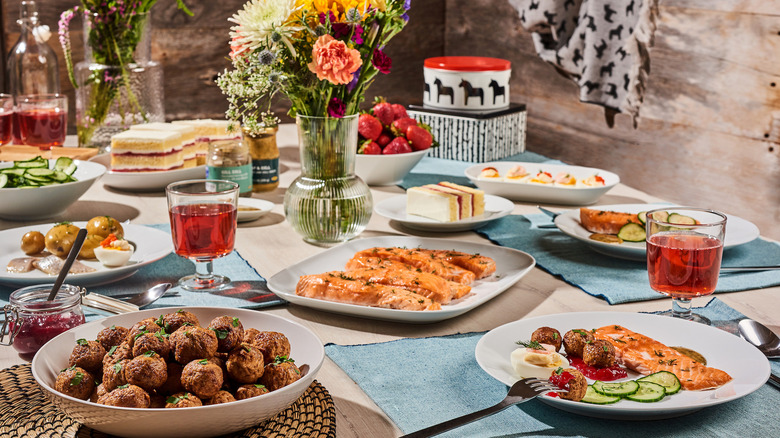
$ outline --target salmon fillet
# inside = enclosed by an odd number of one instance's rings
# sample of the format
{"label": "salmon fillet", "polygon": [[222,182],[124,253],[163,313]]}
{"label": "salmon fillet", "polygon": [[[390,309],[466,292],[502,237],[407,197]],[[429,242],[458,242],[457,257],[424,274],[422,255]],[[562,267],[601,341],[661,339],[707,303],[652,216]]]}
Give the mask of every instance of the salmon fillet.
{"label": "salmon fillet", "polygon": [[473,254],[456,251],[446,250],[427,250],[421,249],[420,251],[424,253],[432,254],[438,258],[454,265],[462,268],[474,273],[477,279],[485,278],[493,274],[496,270],[496,264],[494,260],[488,257],[477,254]]}
{"label": "salmon fillet", "polygon": [[641,224],[637,214],[624,213],[611,211],[597,210],[582,207],[580,210],[580,222],[585,229],[593,233],[612,234],[617,234],[624,225],[631,222]]}
{"label": "salmon fillet", "polygon": [[717,388],[733,379],[729,374],[719,369],[705,366],[653,339],[644,335],[634,332],[618,325],[608,325],[595,330],[594,336],[598,339],[608,340],[615,348],[617,359],[630,369],[645,375],[660,371],[668,371],[674,373],[680,381],[685,390],[699,390]]}
{"label": "salmon fillet", "polygon": [[348,272],[335,271],[321,274],[301,276],[296,288],[296,294],[305,297],[337,302],[376,307],[404,310],[441,310],[441,305],[428,298],[411,291],[398,287],[376,284],[351,278]]}
{"label": "salmon fillet", "polygon": [[346,270],[351,272],[355,270],[370,269],[386,269],[411,271],[417,274],[433,275],[439,278],[445,282],[450,291],[451,299],[459,299],[469,294],[472,288],[468,285],[448,280],[434,274],[425,273],[411,265],[394,260],[384,259],[377,257],[355,257],[346,263]]}
{"label": "salmon fillet", "polygon": [[392,247],[376,247],[361,251],[355,254],[354,258],[377,257],[384,259],[402,262],[422,271],[437,275],[449,280],[464,284],[471,284],[476,278],[475,274],[472,272],[437,258],[418,249],[411,249]]}
{"label": "salmon fillet", "polygon": [[346,273],[349,277],[369,282],[390,286],[400,287],[419,294],[429,298],[433,301],[442,304],[447,304],[452,300],[453,294],[448,284],[447,280],[433,274],[405,269],[389,268],[363,268],[365,269],[351,270]]}

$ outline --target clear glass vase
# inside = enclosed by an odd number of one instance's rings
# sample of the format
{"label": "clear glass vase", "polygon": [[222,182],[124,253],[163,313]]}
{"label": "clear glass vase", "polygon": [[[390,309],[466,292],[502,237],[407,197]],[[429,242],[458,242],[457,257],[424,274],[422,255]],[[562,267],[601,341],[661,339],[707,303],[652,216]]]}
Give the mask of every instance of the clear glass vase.
{"label": "clear glass vase", "polygon": [[293,227],[308,242],[320,245],[331,245],[346,241],[358,235],[366,228],[372,213],[373,201],[369,188],[354,172],[358,138],[358,115],[347,116],[343,118],[299,116],[296,120],[298,130],[301,164],[301,175],[292,182],[285,195],[284,206],[286,219]]}
{"label": "clear glass vase", "polygon": [[151,16],[147,13],[138,15],[130,24],[139,30],[132,35],[119,38],[113,48],[107,46],[106,35],[115,35],[115,31],[96,17],[84,16],[84,34],[85,60],[75,65],[74,74],[78,87],[76,91],[76,118],[78,139],[80,147],[96,147],[104,151],[110,150],[111,136],[128,128],[134,124],[164,121],[165,115],[163,100],[163,66],[151,59]]}

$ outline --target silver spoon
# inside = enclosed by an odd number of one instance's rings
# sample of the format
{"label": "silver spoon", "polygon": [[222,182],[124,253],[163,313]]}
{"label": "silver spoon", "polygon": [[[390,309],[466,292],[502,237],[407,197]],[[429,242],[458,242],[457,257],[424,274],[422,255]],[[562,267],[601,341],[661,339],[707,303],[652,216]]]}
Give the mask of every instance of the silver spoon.
{"label": "silver spoon", "polygon": [[[780,338],[773,332],[769,328],[758,322],[750,319],[743,319],[738,324],[738,329],[741,337],[756,347],[770,359],[780,358]],[[780,377],[770,374],[769,382],[780,389]]]}
{"label": "silver spoon", "polygon": [[172,287],[171,283],[161,283],[150,288],[145,291],[122,301],[133,304],[141,308],[151,304],[163,296],[168,289]]}
{"label": "silver spoon", "polygon": [[154,286],[147,290],[126,301],[119,300],[113,297],[99,294],[89,293],[82,296],[82,304],[91,308],[105,311],[116,314],[133,312],[152,303],[164,295],[167,290],[171,287],[171,283],[163,283]]}

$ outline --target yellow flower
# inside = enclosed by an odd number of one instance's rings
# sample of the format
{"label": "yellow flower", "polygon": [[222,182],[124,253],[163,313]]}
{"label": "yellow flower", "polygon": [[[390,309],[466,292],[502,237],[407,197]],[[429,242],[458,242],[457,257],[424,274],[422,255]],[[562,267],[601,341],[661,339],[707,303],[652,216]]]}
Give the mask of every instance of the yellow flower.
{"label": "yellow flower", "polygon": [[[318,13],[323,13],[332,12],[336,17],[337,21],[343,22],[345,17],[346,12],[353,8],[357,8],[363,15],[367,9],[372,6],[382,11],[385,10],[386,0],[298,0],[298,6],[306,6]],[[381,7],[376,4],[381,3]]]}

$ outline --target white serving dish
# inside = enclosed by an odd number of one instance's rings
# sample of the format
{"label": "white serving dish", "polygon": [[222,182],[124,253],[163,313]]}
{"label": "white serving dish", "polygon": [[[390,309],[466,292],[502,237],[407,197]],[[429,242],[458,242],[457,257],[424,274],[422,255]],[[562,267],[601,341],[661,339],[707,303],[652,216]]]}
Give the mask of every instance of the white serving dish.
{"label": "white serving dish", "polygon": [[485,195],[485,212],[481,215],[453,222],[441,222],[424,217],[407,214],[406,209],[407,195],[400,195],[381,201],[374,206],[376,213],[389,219],[394,220],[411,229],[438,232],[452,232],[476,229],[492,221],[511,214],[515,206],[513,202],[497,196]]}
{"label": "white serving dish", "polygon": [[192,179],[203,179],[206,175],[206,166],[203,165],[195,167],[155,172],[115,172],[110,170],[110,154],[101,154],[89,159],[91,161],[103,164],[108,170],[102,180],[104,185],[112,188],[129,191],[155,191],[164,190],[167,185],[174,182]]}
{"label": "white serving dish", "polygon": [[291,357],[299,367],[306,364],[310,368],[299,380],[285,387],[261,396],[224,404],[178,409],[139,409],[105,406],[64,395],[54,390],[53,385],[57,374],[68,365],[68,358],[77,339],[95,339],[98,332],[104,328],[114,325],[130,328],[135,322],[181,309],[177,307],[153,309],[113,316],[71,329],[48,342],[35,355],[32,362],[32,374],[49,400],[74,420],[98,431],[117,436],[145,438],[150,437],[191,438],[216,436],[238,431],[258,424],[274,416],[289,406],[303,394],[313,381],[324,360],[324,349],[321,342],[313,332],[299,324],[271,314],[253,310],[229,308],[192,307],[184,309],[195,314],[204,326],[215,317],[226,315],[238,317],[245,328],[281,332],[289,339],[291,346]]}
{"label": "white serving dish", "polygon": [[[495,161],[497,162],[481,163],[467,168],[465,174],[473,184],[487,193],[516,201],[569,205],[586,205],[595,203],[599,198],[620,182],[619,176],[611,172],[596,168],[556,164]],[[605,185],[593,187],[573,187],[504,181],[503,176],[516,165],[523,166],[529,173],[536,174],[539,170],[550,172],[554,178],[559,172],[567,172],[580,180],[596,174],[604,179]],[[480,174],[485,167],[493,167],[497,169],[501,178],[493,179],[480,178]]]}
{"label": "white serving dish", "polygon": [[[99,163],[77,160],[73,160],[77,168],[73,175],[78,181],[33,188],[0,188],[0,218],[15,220],[36,220],[54,217],[64,212],[68,207],[79,199],[92,185],[96,180],[105,174],[107,168]],[[8,162],[0,162],[0,168],[12,167],[14,163]],[[53,167],[55,160],[49,160],[49,168]]]}
{"label": "white serving dish", "polygon": [[400,183],[403,179],[428,153],[429,149],[401,154],[375,155],[357,154],[355,172],[363,181],[372,186],[395,185]]}
{"label": "white serving dish", "polygon": [[[527,253],[509,248],[486,244],[406,236],[384,236],[352,240],[306,259],[287,268],[274,275],[268,282],[268,287],[280,297],[294,304],[330,312],[373,319],[411,323],[432,323],[455,317],[467,312],[485,303],[508,289],[535,266],[535,259]],[[497,265],[496,272],[491,276],[473,283],[471,292],[466,296],[441,306],[441,310],[423,311],[402,310],[372,307],[334,302],[298,296],[295,291],[300,276],[344,269],[346,263],[359,251],[374,247],[398,247],[452,250],[480,254],[494,259]]]}
{"label": "white serving dish", "polygon": [[[246,222],[256,220],[272,210],[274,206],[274,203],[266,200],[251,198],[246,198],[240,197],[238,202],[237,221],[240,222]],[[241,207],[251,208],[251,210],[242,210]]]}
{"label": "white serving dish", "polygon": [[[704,391],[681,391],[655,403],[643,403],[624,400],[608,405],[598,405],[571,401],[545,395],[538,397],[541,402],[568,412],[600,418],[627,420],[649,420],[670,418],[691,413],[707,407],[729,402],[745,396],[760,388],[768,379],[770,371],[768,360],[760,351],[737,336],[711,326],[670,317],[650,314],[619,312],[577,312],[547,315],[515,321],[491,330],[480,339],[475,349],[476,360],[482,369],[497,380],[509,386],[520,379],[514,374],[510,361],[510,353],[519,346],[515,342],[529,340],[532,332],[541,326],[555,327],[562,334],[571,329],[590,329],[616,324],[650,337],[668,346],[683,346],[697,351],[707,359],[707,365],[727,372],[734,379],[717,389]],[[629,370],[629,379],[637,378],[638,374]]]}

